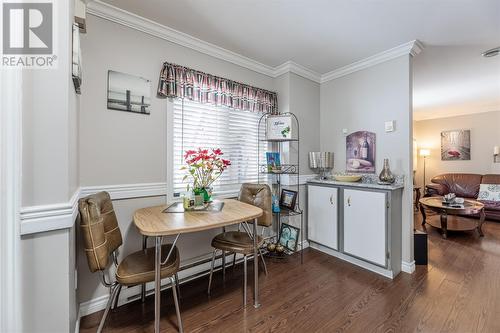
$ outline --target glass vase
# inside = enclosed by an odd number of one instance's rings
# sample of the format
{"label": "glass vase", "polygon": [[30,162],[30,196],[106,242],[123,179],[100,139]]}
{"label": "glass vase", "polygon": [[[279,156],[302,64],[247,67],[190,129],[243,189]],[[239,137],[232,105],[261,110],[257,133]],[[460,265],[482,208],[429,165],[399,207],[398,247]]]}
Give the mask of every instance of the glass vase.
{"label": "glass vase", "polygon": [[211,187],[209,188],[194,188],[193,191],[194,195],[202,195],[203,197],[204,202],[207,203],[212,201],[212,189]]}
{"label": "glass vase", "polygon": [[393,183],[395,180],[395,178],[390,169],[389,165],[389,161],[386,157],[386,159],[384,159],[384,166],[382,171],[379,176],[379,180],[382,182],[387,183]]}

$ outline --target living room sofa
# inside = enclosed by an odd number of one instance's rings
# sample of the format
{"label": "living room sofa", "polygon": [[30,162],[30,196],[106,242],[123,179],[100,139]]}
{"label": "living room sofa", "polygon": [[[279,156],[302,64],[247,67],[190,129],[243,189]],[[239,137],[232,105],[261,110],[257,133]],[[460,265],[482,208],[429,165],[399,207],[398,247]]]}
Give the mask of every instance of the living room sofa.
{"label": "living room sofa", "polygon": [[[473,199],[477,200],[478,195],[479,194],[480,184],[500,184],[500,174],[489,174],[485,175],[460,173],[447,173],[436,176],[431,179],[431,184],[427,184],[425,188],[425,196],[442,196],[451,193],[455,193],[459,197]],[[500,221],[500,201],[494,201],[478,200],[484,204],[485,206],[486,219]]]}

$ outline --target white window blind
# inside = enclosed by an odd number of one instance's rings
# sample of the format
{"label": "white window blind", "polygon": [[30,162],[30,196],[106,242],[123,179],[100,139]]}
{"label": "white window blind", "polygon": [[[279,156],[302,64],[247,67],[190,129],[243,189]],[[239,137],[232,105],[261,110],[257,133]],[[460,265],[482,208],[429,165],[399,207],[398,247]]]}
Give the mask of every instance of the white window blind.
{"label": "white window blind", "polygon": [[246,182],[258,182],[258,145],[261,145],[260,154],[265,155],[265,142],[258,141],[258,121],[262,114],[254,112],[236,110],[225,107],[219,107],[197,103],[190,101],[178,99],[174,99],[173,130],[173,179],[174,195],[186,191],[187,183],[192,183],[189,176],[183,183],[182,179],[187,171],[179,169],[184,165],[184,152],[191,149],[206,148],[221,148],[224,154],[222,158],[231,160],[231,164],[213,185],[215,194],[221,194],[239,191],[240,185]]}

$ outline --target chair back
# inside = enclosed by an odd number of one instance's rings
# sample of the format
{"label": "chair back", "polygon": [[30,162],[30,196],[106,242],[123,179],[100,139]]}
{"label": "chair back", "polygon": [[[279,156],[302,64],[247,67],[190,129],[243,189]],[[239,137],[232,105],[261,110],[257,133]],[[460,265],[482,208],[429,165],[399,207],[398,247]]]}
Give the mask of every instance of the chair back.
{"label": "chair back", "polygon": [[268,227],[272,225],[273,218],[272,207],[272,195],[270,187],[266,184],[256,184],[246,183],[242,185],[239,194],[238,200],[255,206],[261,208],[264,212],[262,216],[258,218],[258,225]]}
{"label": "chair back", "polygon": [[105,192],[99,192],[79,200],[80,226],[82,233],[85,251],[90,271],[95,272],[106,268],[110,256],[122,243],[122,237],[109,193]]}

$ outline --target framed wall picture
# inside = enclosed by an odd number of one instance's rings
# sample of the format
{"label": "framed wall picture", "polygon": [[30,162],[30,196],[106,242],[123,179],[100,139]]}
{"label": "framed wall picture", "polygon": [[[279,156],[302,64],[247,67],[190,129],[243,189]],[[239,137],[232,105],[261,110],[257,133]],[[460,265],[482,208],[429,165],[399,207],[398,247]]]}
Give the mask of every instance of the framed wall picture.
{"label": "framed wall picture", "polygon": [[296,191],[286,189],[282,189],[281,193],[280,202],[280,207],[291,210],[295,210],[298,192]]}
{"label": "framed wall picture", "polygon": [[365,173],[375,173],[376,149],[376,133],[365,131],[359,131],[351,134],[346,137],[346,172]]}
{"label": "framed wall picture", "polygon": [[441,132],[441,160],[445,161],[464,160],[471,160],[471,151],[470,130],[451,130]]}
{"label": "framed wall picture", "polygon": [[150,113],[151,97],[151,81],[141,77],[115,71],[109,69],[108,74],[108,82],[107,109],[131,112],[149,115]]}
{"label": "framed wall picture", "polygon": [[281,225],[280,232],[279,244],[283,245],[286,248],[291,251],[296,251],[297,247],[297,243],[300,230],[299,228],[293,226],[286,223],[282,223]]}
{"label": "framed wall picture", "polygon": [[268,140],[286,140],[292,138],[292,119],[290,115],[278,115],[274,116],[269,116],[267,119],[267,129],[266,136]]}

